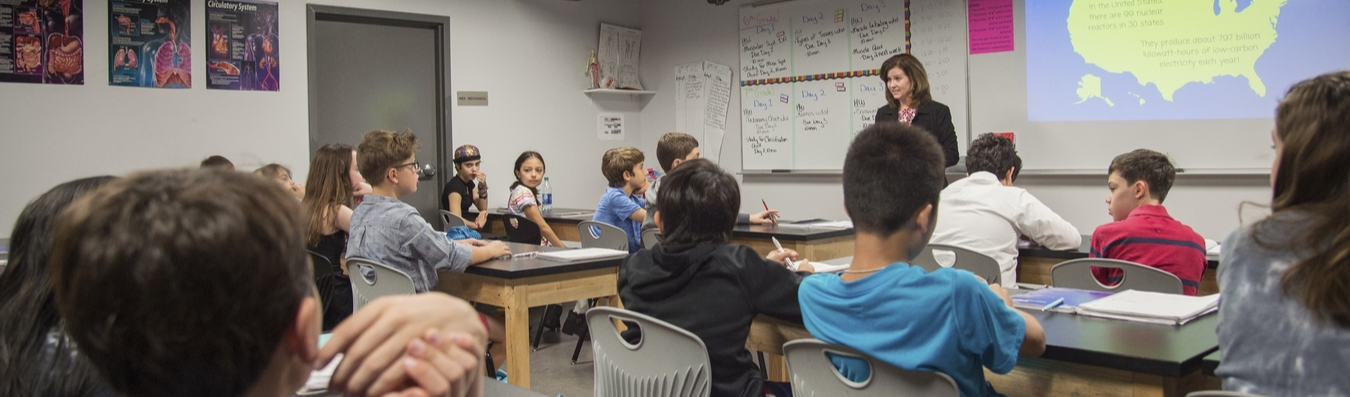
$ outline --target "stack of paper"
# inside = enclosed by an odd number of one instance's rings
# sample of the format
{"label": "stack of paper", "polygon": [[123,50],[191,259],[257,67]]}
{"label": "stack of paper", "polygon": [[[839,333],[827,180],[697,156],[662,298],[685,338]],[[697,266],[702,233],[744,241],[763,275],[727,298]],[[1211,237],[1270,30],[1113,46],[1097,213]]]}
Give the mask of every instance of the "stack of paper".
{"label": "stack of paper", "polygon": [[[1077,313],[1080,305],[1113,295],[1111,292],[1092,291],[1068,288],[1048,287],[1010,297],[1016,307],[1020,309],[1040,311],[1045,310],[1064,313]],[[1056,304],[1048,309],[1045,309],[1052,304]],[[1064,301],[1059,302],[1060,298]]]}
{"label": "stack of paper", "polygon": [[1217,310],[1220,294],[1196,297],[1183,295],[1129,290],[1108,297],[1085,303],[1079,306],[1078,312],[1083,315],[1113,319],[1171,325],[1180,325]]}
{"label": "stack of paper", "polygon": [[841,272],[850,268],[851,263],[838,264],[838,265],[825,262],[810,262],[814,269],[815,273],[834,273]]}
{"label": "stack of paper", "polygon": [[342,361],[343,356],[340,352],[328,365],[319,370],[312,371],[310,376],[302,388],[295,393],[304,396],[311,395],[326,394],[330,380],[340,362]]}
{"label": "stack of paper", "polygon": [[545,252],[538,254],[536,258],[562,262],[571,262],[602,259],[617,258],[626,256],[629,252],[604,248],[583,248],[579,249],[574,249]]}

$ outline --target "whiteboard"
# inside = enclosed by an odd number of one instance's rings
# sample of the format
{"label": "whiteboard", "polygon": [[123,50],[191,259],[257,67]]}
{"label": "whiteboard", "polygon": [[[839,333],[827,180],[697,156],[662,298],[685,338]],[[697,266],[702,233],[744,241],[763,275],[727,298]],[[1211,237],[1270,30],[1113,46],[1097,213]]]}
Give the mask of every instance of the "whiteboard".
{"label": "whiteboard", "polygon": [[806,170],[841,171],[849,142],[856,133],[872,124],[877,108],[886,105],[884,87],[878,68],[886,58],[907,51],[917,56],[927,69],[934,99],[950,107],[958,136],[964,141],[967,117],[965,1],[961,0],[876,0],[802,1],[743,7],[740,11],[740,63],[738,73],[741,94],[742,168],[748,171]]}

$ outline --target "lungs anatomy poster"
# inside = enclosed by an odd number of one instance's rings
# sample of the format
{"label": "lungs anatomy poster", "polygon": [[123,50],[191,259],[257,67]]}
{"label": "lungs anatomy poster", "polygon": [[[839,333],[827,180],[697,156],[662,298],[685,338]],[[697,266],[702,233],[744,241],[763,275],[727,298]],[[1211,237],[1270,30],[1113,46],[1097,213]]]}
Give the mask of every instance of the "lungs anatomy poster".
{"label": "lungs anatomy poster", "polygon": [[121,86],[172,88],[192,88],[192,63],[190,14],[190,0],[119,0],[110,2],[109,11],[109,85]]}

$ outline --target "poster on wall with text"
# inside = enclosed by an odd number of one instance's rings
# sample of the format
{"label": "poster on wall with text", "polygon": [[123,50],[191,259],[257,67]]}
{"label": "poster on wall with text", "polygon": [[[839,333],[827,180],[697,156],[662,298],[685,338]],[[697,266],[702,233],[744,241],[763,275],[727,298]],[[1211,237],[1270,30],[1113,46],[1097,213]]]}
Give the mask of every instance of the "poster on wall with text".
{"label": "poster on wall with text", "polygon": [[51,84],[84,84],[83,28],[83,0],[2,0],[0,4],[0,82],[40,83]]}
{"label": "poster on wall with text", "polygon": [[109,3],[109,85],[119,86],[171,88],[191,88],[192,54],[191,48],[190,0],[116,0]]}
{"label": "poster on wall with text", "polygon": [[274,2],[236,0],[232,1],[208,0],[206,6],[208,47],[207,52],[207,89],[263,91],[279,91],[278,5]]}

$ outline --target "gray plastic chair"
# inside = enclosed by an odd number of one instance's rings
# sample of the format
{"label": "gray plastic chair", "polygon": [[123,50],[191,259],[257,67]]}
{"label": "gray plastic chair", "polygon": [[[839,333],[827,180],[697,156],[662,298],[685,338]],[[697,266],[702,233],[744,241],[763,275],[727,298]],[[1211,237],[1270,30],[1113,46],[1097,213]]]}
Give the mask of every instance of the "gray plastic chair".
{"label": "gray plastic chair", "polygon": [[[1133,290],[1177,294],[1183,294],[1183,284],[1177,276],[1156,268],[1128,261],[1097,258],[1084,258],[1066,261],[1055,265],[1051,270],[1051,286],[1064,287],[1095,291],[1115,292]],[[1114,286],[1107,286],[1100,283],[1091,272],[1091,267],[1114,268],[1123,270],[1123,277],[1120,283]]]}
{"label": "gray plastic chair", "polygon": [[[628,396],[634,395],[676,397],[710,396],[711,390],[710,361],[706,346],[700,338],[688,331],[646,315],[622,309],[602,306],[591,308],[586,315],[593,342],[594,388],[596,397]],[[641,332],[641,339],[636,343],[629,343],[619,333],[613,320],[622,320],[637,324]]]}
{"label": "gray plastic chair", "polygon": [[601,222],[591,220],[587,220],[579,223],[577,227],[582,248],[605,248],[618,250],[627,252],[629,248],[628,245],[628,239],[625,232],[617,227]]}
{"label": "gray plastic chair", "polygon": [[660,233],[659,229],[653,228],[642,231],[641,240],[644,249],[651,249],[662,242],[663,242],[663,237]]}
{"label": "gray plastic chair", "polygon": [[[940,372],[924,372],[904,370],[878,360],[849,347],[830,344],[816,339],[800,339],[784,344],[783,349],[791,376],[792,392],[794,396],[806,397],[823,396],[942,396],[960,397],[959,388],[951,377]],[[857,357],[866,360],[871,368],[870,377],[862,382],[851,381],[838,372],[826,353]]]}
{"label": "gray plastic chair", "polygon": [[416,293],[412,279],[406,274],[399,270],[364,258],[350,257],[347,261],[353,294],[353,312],[358,310],[366,304],[382,296],[399,295],[411,295]]}
{"label": "gray plastic chair", "polygon": [[933,251],[949,251],[955,255],[955,261],[952,268],[969,271],[983,278],[991,284],[1001,284],[1001,269],[997,261],[986,255],[967,249],[955,246],[940,244],[928,244],[916,259],[912,260],[912,264],[923,268],[927,271],[931,272],[941,267]]}
{"label": "gray plastic chair", "polygon": [[1236,392],[1209,390],[1207,391],[1198,391],[1187,394],[1186,397],[1266,397],[1262,395]]}
{"label": "gray plastic chair", "polygon": [[466,226],[467,222],[461,217],[446,210],[439,210],[443,227],[442,231],[447,231],[451,228],[461,226]]}

